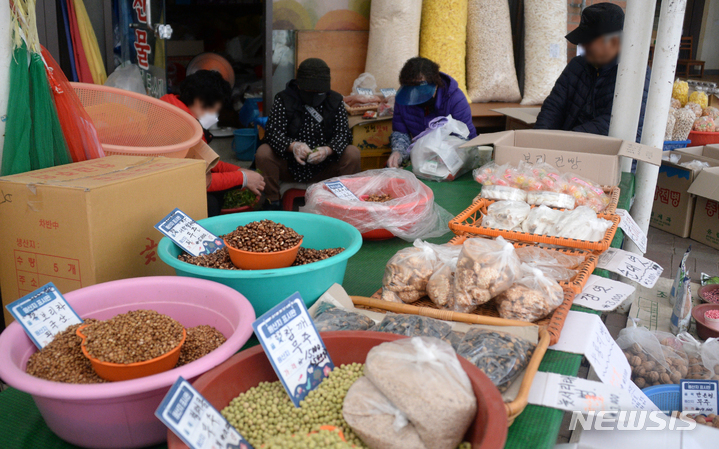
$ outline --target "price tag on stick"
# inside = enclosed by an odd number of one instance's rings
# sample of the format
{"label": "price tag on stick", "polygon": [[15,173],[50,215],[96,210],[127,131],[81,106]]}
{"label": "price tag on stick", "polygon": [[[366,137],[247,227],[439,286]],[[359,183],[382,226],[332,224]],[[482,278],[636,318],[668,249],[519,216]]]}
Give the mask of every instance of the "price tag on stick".
{"label": "price tag on stick", "polygon": [[167,394],[154,414],[187,445],[192,449],[254,449],[242,436],[208,401],[183,378],[179,377]]}
{"label": "price tag on stick", "polygon": [[224,241],[208,231],[183,212],[176,208],[159,222],[155,228],[170,239],[181,248],[188,253],[194,256],[198,256],[213,253],[225,246]]}
{"label": "price tag on stick", "polygon": [[623,209],[617,209],[616,213],[621,219],[619,226],[624,231],[625,235],[631,239],[637,246],[643,254],[646,253],[647,247],[647,236],[639,227],[629,213],[629,212]]}
{"label": "price tag on stick", "polygon": [[299,293],[295,293],[263,315],[253,323],[253,328],[267,356],[295,406],[299,407],[300,402],[309,392],[317,387],[329,374],[334,369],[334,365]]}
{"label": "price tag on stick", "polygon": [[682,379],[680,382],[680,388],[682,403],[682,411],[686,412],[691,411],[704,414],[719,414],[719,405],[718,401],[719,391],[719,381],[715,380],[686,380]]}
{"label": "price tag on stick", "polygon": [[635,254],[615,248],[610,248],[600,256],[597,264],[597,268],[604,269],[620,274],[631,280],[636,282],[645,287],[651,288],[655,285],[663,270],[657,263]]}
{"label": "price tag on stick", "polygon": [[24,329],[37,348],[42,349],[54,339],[55,335],[73,325],[83,323],[82,319],[72,308],[53,283],[52,282],[7,305],[6,308]]}
{"label": "price tag on stick", "polygon": [[579,305],[600,311],[609,311],[614,310],[618,306],[635,291],[635,287],[624,283],[594,275],[591,274],[582,292],[575,297],[574,304]]}

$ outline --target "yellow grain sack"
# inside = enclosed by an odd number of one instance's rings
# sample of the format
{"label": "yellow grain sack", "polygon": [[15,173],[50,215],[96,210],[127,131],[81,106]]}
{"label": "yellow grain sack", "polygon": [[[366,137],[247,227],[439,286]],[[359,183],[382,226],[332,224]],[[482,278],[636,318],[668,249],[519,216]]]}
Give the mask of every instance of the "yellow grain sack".
{"label": "yellow grain sack", "polygon": [[708,97],[706,93],[704,92],[698,91],[694,91],[689,97],[688,102],[691,102],[699,104],[702,108],[703,109],[707,107],[708,107]]}
{"label": "yellow grain sack", "polygon": [[422,0],[422,16],[420,38],[420,56],[430,59],[440,65],[441,70],[455,79],[458,83],[461,90],[466,93],[466,67],[465,62],[466,52],[467,12],[468,5],[467,0]]}
{"label": "yellow grain sack", "polygon": [[679,79],[674,81],[672,93],[672,98],[676,99],[680,101],[682,107],[685,106],[688,101],[688,83]]}

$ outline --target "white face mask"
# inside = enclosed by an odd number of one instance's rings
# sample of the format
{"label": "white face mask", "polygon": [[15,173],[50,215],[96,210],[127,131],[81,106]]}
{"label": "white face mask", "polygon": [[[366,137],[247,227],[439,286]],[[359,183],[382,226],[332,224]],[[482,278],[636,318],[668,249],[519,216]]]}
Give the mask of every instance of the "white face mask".
{"label": "white face mask", "polygon": [[204,129],[209,129],[215,124],[218,122],[218,114],[206,113],[200,117],[199,121],[201,125]]}

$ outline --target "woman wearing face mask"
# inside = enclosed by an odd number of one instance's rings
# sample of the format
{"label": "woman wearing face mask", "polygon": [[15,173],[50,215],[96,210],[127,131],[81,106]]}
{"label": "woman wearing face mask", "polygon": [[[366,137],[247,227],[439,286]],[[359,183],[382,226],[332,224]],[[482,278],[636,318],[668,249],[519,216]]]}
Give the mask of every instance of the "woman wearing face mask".
{"label": "woman wearing face mask", "polygon": [[360,150],[351,144],[352,139],[342,95],[329,89],[331,81],[329,66],[321,59],[311,58],[300,63],[297,72],[297,78],[288,83],[286,89],[275,96],[266,129],[266,143],[259,147],[256,156],[256,166],[263,174],[267,183],[265,193],[269,203],[266,207],[272,209],[280,209],[280,182],[314,183],[333,177],[352,174],[360,171]]}
{"label": "woman wearing face mask", "polygon": [[[161,99],[187,112],[199,121],[203,129],[203,140],[208,144],[214,136],[207,130],[218,121],[218,116],[224,102],[231,94],[230,84],[216,71],[200,70],[184,79],[180,86],[180,95],[170,94],[165,95]],[[210,181],[207,188],[208,194],[208,216],[219,216],[225,192],[232,189],[247,188],[259,196],[265,188],[265,181],[261,175],[253,171],[241,168],[235,165],[220,161],[212,170]]]}
{"label": "woman wearing face mask", "polygon": [[454,119],[464,122],[470,130],[469,139],[476,137],[476,131],[472,121],[472,116],[469,104],[465,95],[459,88],[457,81],[448,75],[439,71],[439,65],[426,58],[416,57],[408,60],[400,72],[399,79],[401,86],[396,95],[393,120],[393,132],[390,138],[392,153],[386,165],[391,168],[398,168],[410,155],[409,147],[413,138],[422,132],[426,130],[430,121],[437,117],[451,115]]}

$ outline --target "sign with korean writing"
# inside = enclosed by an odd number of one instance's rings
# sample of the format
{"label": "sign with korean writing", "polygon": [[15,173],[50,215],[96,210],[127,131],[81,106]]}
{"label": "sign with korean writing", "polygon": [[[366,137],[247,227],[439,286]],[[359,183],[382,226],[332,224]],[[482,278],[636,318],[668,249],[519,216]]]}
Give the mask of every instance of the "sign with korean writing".
{"label": "sign with korean writing", "polygon": [[381,91],[381,92],[385,98],[388,98],[392,96],[396,96],[397,91],[393,88],[384,88],[379,90]]}
{"label": "sign with korean writing", "polygon": [[718,391],[719,393],[719,381],[715,380],[687,380],[681,379],[680,384],[682,407],[682,411],[687,412],[693,412],[705,414],[719,414]]}
{"label": "sign with korean writing", "polygon": [[139,68],[142,81],[148,95],[159,98],[167,93],[166,53],[164,37],[161,31],[165,25],[157,26],[157,21],[166,17],[165,10],[165,2],[160,0],[120,0],[120,10],[124,12],[118,16],[115,31],[116,35],[119,40],[119,51],[115,54],[123,62],[123,67],[132,64]]}
{"label": "sign with korean writing", "polygon": [[371,96],[374,94],[372,89],[368,88],[364,88],[358,87],[357,89],[356,87],[357,93],[358,95],[362,95]]}
{"label": "sign with korean writing", "polygon": [[182,441],[192,449],[254,449],[242,436],[212,405],[183,378],[179,377],[162,401],[155,413],[156,417],[175,433]]}
{"label": "sign with korean writing", "polygon": [[330,181],[324,183],[330,190],[333,193],[339,198],[341,199],[353,201],[361,201],[358,197],[346,187],[342,181]]}
{"label": "sign with korean writing", "polygon": [[554,373],[538,372],[535,376],[528,398],[529,403],[567,411],[578,411],[585,412],[630,410],[634,408],[630,394],[618,387],[584,379]]}
{"label": "sign with korean writing", "polygon": [[591,274],[582,292],[575,297],[574,304],[579,305],[600,311],[609,311],[613,310],[626,300],[635,290],[634,286]]}
{"label": "sign with korean writing", "polygon": [[83,321],[67,302],[51,281],[44,286],[5,306],[18,323],[22,325],[27,334],[38,348],[42,349],[53,340],[55,335],[73,325],[83,323]]}
{"label": "sign with korean writing", "polygon": [[263,315],[253,323],[253,328],[277,374],[296,407],[299,407],[300,402],[309,392],[317,387],[328,375],[334,369],[334,365],[299,293],[295,293]]}
{"label": "sign with korean writing", "polygon": [[663,270],[657,263],[635,254],[615,248],[610,248],[600,256],[597,264],[597,268],[604,269],[620,274],[631,280],[636,282],[643,286],[651,288],[655,285]]}
{"label": "sign with korean writing", "polygon": [[631,239],[637,246],[643,254],[647,252],[647,236],[639,227],[629,213],[629,212],[623,209],[617,209],[616,214],[620,216],[621,219],[619,227],[624,231],[625,235]]}
{"label": "sign with korean writing", "polygon": [[196,256],[213,253],[225,246],[223,240],[208,231],[180,210],[176,208],[159,222],[154,227],[169,238],[182,249],[191,255]]}

